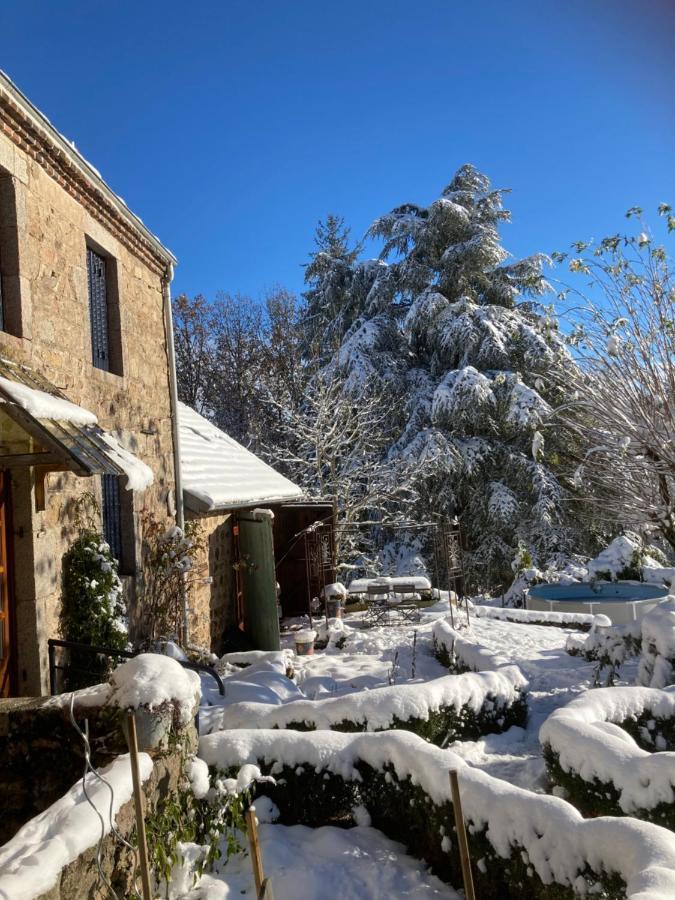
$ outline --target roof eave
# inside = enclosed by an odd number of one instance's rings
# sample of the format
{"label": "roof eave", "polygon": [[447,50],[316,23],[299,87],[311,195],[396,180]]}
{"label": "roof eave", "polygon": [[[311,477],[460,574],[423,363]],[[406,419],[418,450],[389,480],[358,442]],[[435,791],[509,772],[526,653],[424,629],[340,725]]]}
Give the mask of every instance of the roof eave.
{"label": "roof eave", "polygon": [[80,171],[81,175],[95,185],[104,195],[106,199],[123,218],[127,219],[151,246],[156,253],[172,266],[177,265],[177,259],[159,240],[108,185],[101,176],[75,147],[69,143],[44,115],[1,69],[0,72],[0,87],[5,90],[16,104],[20,106],[33,121],[46,131],[51,141],[66,155],[74,166]]}
{"label": "roof eave", "polygon": [[185,505],[190,511],[199,515],[222,514],[231,511],[253,508],[263,505],[272,505],[292,501],[302,500],[303,493],[291,496],[276,496],[225,503],[212,506],[207,503],[188,489],[184,487],[183,494]]}

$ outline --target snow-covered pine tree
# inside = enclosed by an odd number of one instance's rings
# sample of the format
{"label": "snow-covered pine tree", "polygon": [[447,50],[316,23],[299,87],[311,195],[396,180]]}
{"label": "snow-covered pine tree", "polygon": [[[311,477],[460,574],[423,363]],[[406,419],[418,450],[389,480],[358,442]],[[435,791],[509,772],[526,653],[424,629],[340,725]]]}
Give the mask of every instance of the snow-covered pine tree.
{"label": "snow-covered pine tree", "polygon": [[351,245],[350,228],[345,225],[343,218],[329,214],[324,221],[319,222],[315,230],[315,249],[310,255],[310,260],[305,269],[305,307],[303,319],[303,343],[304,357],[312,369],[325,362],[338,347],[353,318],[352,284],[354,277],[354,264],[361,249],[361,244]]}
{"label": "snow-covered pine tree", "polygon": [[538,563],[566,550],[569,538],[563,526],[566,494],[557,476],[560,456],[565,453],[565,436],[558,430],[544,430],[552,408],[564,399],[564,369],[573,365],[553,316],[538,300],[549,289],[542,272],[545,259],[541,254],[511,262],[500,242],[499,226],[511,217],[503,205],[503,191],[491,189],[489,179],[468,165],[461,168],[439,198],[426,208],[407,203],[375,221],[368,235],[385,240],[381,258],[390,260],[384,274],[373,280],[366,295],[360,292],[361,311],[336,356],[351,369],[359,334],[371,348],[392,339],[391,324],[396,321],[406,346],[388,354],[398,364],[394,380],[400,383],[399,363],[405,362],[406,422],[388,455],[393,466],[397,459],[416,460],[422,515],[459,515],[467,533],[474,563],[493,584],[507,578],[518,544],[527,546]]}

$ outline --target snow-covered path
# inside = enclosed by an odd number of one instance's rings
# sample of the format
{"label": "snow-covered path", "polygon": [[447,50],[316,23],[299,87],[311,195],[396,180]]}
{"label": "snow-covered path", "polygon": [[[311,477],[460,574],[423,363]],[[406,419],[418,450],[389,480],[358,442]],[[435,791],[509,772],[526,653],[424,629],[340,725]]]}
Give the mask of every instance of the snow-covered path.
{"label": "snow-covered path", "polygon": [[[464,741],[453,744],[452,748],[472,764],[512,783],[536,791],[544,791],[544,764],[538,738],[539,728],[554,709],[567,703],[578,693],[592,686],[593,665],[564,651],[569,629],[515,623],[472,616],[470,629],[463,632],[466,637],[510,660],[519,666],[530,683],[528,724],[526,728],[513,728],[503,734],[489,736],[476,742]],[[348,615],[345,620],[346,643],[342,651],[331,647],[312,656],[298,659],[297,680],[302,690],[311,696],[315,692],[344,693],[376,687],[388,683],[410,683],[413,679],[413,655],[415,659],[414,680],[425,680],[445,675],[448,671],[434,658],[431,631],[434,621],[448,613],[447,608],[425,610],[418,625],[361,628],[362,614]],[[455,622],[465,624],[464,613],[455,613]],[[624,674],[627,681],[631,681],[632,673],[628,668]],[[413,632],[417,632],[416,648],[413,654]]]}
{"label": "snow-covered path", "polygon": [[538,739],[539,727],[554,709],[569,702],[575,695],[591,686],[593,677],[593,665],[577,657],[573,657],[565,652],[565,643],[569,630],[560,628],[518,624],[495,620],[473,618],[469,636],[478,643],[508,658],[519,666],[530,683],[528,699],[529,715],[527,728],[513,728],[503,734],[489,736],[477,742],[457,742],[451,747],[472,764],[511,783],[536,791],[544,791],[544,764]]}
{"label": "snow-covered path", "polygon": [[[364,826],[345,829],[328,826],[313,829],[301,825],[289,826],[261,824],[259,832],[266,876],[271,877],[275,900],[316,900],[329,897],[344,900],[365,900],[369,898],[400,898],[460,900],[460,896],[448,885],[429,873],[422,862],[407,855],[403,845],[390,840],[377,830]],[[244,853],[238,853],[219,866],[215,873],[203,875],[197,887],[185,895],[186,900],[229,900],[236,897],[256,897],[250,857]]]}

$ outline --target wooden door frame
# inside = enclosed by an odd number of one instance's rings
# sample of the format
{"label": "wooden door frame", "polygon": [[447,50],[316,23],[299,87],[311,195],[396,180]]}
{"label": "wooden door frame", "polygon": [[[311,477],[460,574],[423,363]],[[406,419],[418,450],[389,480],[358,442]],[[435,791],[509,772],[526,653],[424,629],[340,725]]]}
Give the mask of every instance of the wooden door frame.
{"label": "wooden door frame", "polygon": [[14,579],[14,555],[12,489],[11,474],[10,469],[0,469],[3,483],[2,489],[4,504],[4,520],[6,583],[6,598],[8,614],[6,619],[8,631],[9,658],[8,673],[8,684],[9,690],[8,697],[16,696],[17,684],[17,655],[16,622]]}

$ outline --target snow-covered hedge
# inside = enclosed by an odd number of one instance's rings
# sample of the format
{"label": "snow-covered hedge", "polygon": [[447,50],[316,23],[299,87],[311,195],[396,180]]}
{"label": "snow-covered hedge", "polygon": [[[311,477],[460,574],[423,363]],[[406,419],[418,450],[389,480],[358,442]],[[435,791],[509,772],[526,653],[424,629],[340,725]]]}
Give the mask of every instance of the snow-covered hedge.
{"label": "snow-covered hedge", "polygon": [[587,815],[610,814],[616,815],[627,814],[675,829],[675,692],[639,687],[609,687],[589,691],[553,713],[539,731],[550,779],[557,786],[565,789],[571,802]]}
{"label": "snow-covered hedge", "polygon": [[365,806],[374,825],[432,865],[437,874],[458,886],[462,881],[454,829],[448,771],[458,770],[477,893],[481,900],[533,900],[544,896],[553,900],[591,894],[602,897],[654,900],[675,896],[675,835],[653,824],[622,818],[583,819],[579,812],[560,798],[531,793],[472,767],[451,751],[441,749],[403,732],[350,735],[328,732],[309,735],[291,731],[244,730],[207,735],[201,739],[199,753],[211,769],[229,773],[248,763],[277,778],[277,786],[265,785],[262,791],[279,807],[282,823],[318,824],[353,820],[355,806]]}
{"label": "snow-covered hedge", "polygon": [[639,684],[655,688],[663,687],[675,683],[675,598],[671,597],[656,607],[641,620],[642,651],[638,676]]}
{"label": "snow-covered hedge", "polygon": [[378,731],[396,728],[411,731],[433,742],[474,738],[485,734],[503,731],[515,724],[524,724],[526,713],[525,691],[528,684],[516,666],[509,666],[498,671],[452,675],[421,683],[386,686],[340,696],[314,700],[296,700],[280,705],[250,702],[241,702],[210,711],[209,731],[230,730],[254,726],[263,729],[276,728],[301,730]]}
{"label": "snow-covered hedge", "polygon": [[447,620],[439,620],[433,625],[432,634],[435,654],[440,663],[457,673],[472,672],[492,672],[516,669],[526,682],[519,669],[513,665],[512,661],[486,648],[464,636],[467,633],[454,630]]}
{"label": "snow-covered hedge", "polygon": [[503,608],[478,605],[474,607],[474,613],[477,617],[495,619],[521,624],[531,624],[543,626],[549,626],[571,628],[582,631],[587,631],[592,627],[594,616],[589,614],[575,613],[547,612],[505,607]]}

